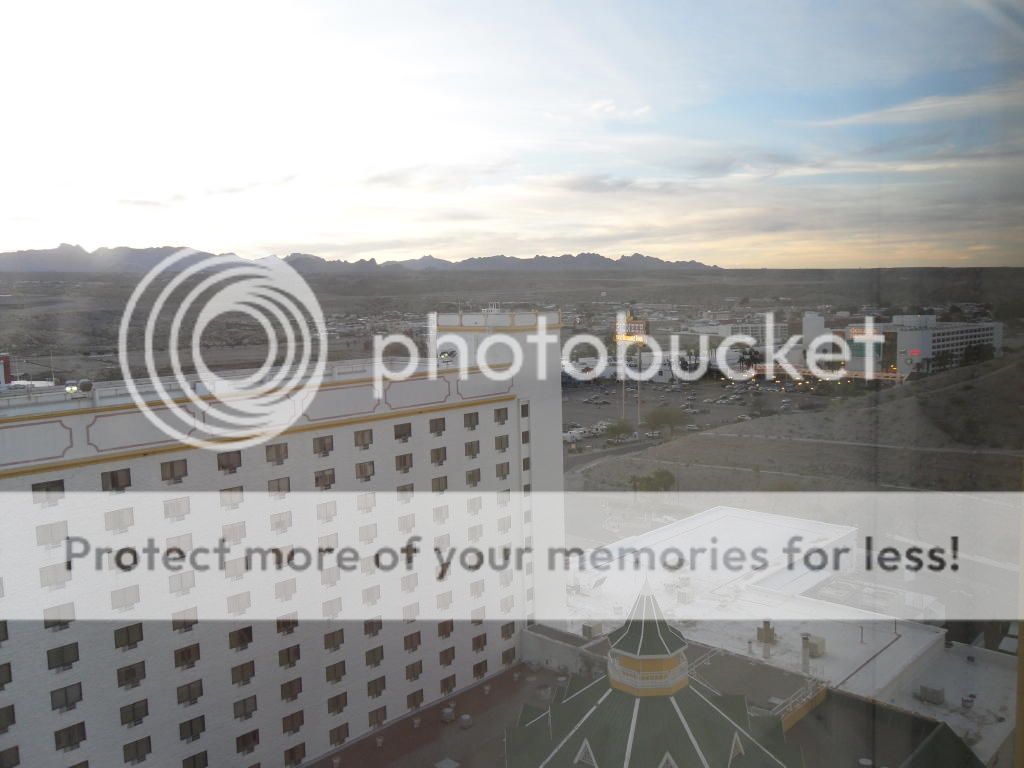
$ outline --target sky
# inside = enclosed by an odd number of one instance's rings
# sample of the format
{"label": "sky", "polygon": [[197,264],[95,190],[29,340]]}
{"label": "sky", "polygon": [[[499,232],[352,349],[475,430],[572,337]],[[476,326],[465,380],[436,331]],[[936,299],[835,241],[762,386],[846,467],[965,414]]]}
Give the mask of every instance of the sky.
{"label": "sky", "polygon": [[302,252],[333,259],[555,255],[569,252],[634,253],[737,267],[1024,266],[1024,10],[1012,0],[807,2],[460,2],[96,2],[6,3],[0,11],[0,251],[56,246],[181,245],[251,257]]}

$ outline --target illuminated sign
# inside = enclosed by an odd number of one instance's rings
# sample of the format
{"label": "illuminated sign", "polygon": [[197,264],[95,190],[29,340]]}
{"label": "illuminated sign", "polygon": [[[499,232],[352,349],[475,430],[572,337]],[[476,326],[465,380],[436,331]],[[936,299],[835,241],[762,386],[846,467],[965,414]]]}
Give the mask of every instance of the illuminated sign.
{"label": "illuminated sign", "polygon": [[645,343],[648,335],[649,326],[646,320],[639,319],[629,314],[624,320],[624,322],[618,323],[615,336],[616,342],[635,343]]}
{"label": "illuminated sign", "polygon": [[921,349],[919,348],[911,348],[909,351],[910,356],[913,357],[920,357],[921,355]]}

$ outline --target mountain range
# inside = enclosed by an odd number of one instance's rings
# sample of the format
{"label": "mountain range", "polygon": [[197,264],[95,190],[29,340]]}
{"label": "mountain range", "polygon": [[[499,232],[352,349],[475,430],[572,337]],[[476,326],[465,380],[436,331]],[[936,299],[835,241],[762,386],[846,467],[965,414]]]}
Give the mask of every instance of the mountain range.
{"label": "mountain range", "polygon": [[[417,272],[466,271],[482,272],[521,271],[620,270],[633,272],[642,271],[714,271],[722,268],[693,261],[668,261],[638,253],[613,259],[594,253],[585,253],[523,258],[500,255],[471,258],[456,262],[448,261],[429,255],[402,261],[378,262],[373,258],[354,261],[329,260],[311,254],[293,253],[281,259],[303,274],[379,274],[394,270]],[[0,253],[0,272],[142,273],[148,271],[169,255],[182,248],[174,246],[139,248],[124,247],[100,248],[90,251],[78,245],[62,244],[55,248]],[[211,254],[200,251],[176,264],[176,269],[182,269]],[[277,256],[269,256],[255,261],[281,258]]]}

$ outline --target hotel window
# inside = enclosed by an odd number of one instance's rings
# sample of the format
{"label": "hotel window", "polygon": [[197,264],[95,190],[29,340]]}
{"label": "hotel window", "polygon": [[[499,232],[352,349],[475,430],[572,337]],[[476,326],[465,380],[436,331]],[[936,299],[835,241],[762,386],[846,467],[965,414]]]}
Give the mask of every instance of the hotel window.
{"label": "hotel window", "polygon": [[217,466],[220,471],[226,474],[231,474],[236,472],[242,466],[241,451],[230,451],[217,454]]}
{"label": "hotel window", "polygon": [[438,466],[442,466],[445,462],[447,458],[447,450],[444,446],[431,449],[430,454],[430,460],[433,465]]}
{"label": "hotel window", "polygon": [[106,530],[112,532],[122,532],[128,530],[134,523],[134,513],[133,508],[120,508],[122,509],[113,510],[106,512],[104,518]]}
{"label": "hotel window", "polygon": [[503,624],[501,628],[501,635],[502,639],[507,640],[511,639],[514,635],[515,631],[515,623],[510,621],[509,623]]}
{"label": "hotel window", "polygon": [[432,478],[431,485],[431,491],[437,493],[444,493],[448,488],[448,480],[447,476]]}
{"label": "hotel window", "polygon": [[302,683],[302,678],[300,677],[281,684],[280,689],[280,697],[282,701],[291,701],[297,699],[302,692],[303,688]]}
{"label": "hotel window", "polygon": [[15,768],[21,764],[19,746],[14,746],[0,751],[0,768]]}
{"label": "hotel window", "polygon": [[419,689],[407,695],[407,709],[416,709],[420,707],[424,700],[424,693],[422,689]]}
{"label": "hotel window", "polygon": [[412,435],[412,428],[411,423],[394,424],[394,436],[395,440],[403,443],[408,441]]}
{"label": "hotel window", "polygon": [[441,524],[447,521],[450,516],[450,511],[448,505],[433,507],[433,519],[436,524]]}
{"label": "hotel window", "polygon": [[269,480],[267,485],[268,493],[273,496],[278,498],[282,497],[290,491],[290,478],[284,477]]}
{"label": "hotel window", "polygon": [[473,469],[466,472],[466,484],[470,487],[476,487],[480,483],[481,477],[481,472],[479,468]]}
{"label": "hotel window", "polygon": [[477,515],[482,511],[483,501],[481,496],[474,496],[467,500],[467,513],[470,515]]}
{"label": "hotel window", "polygon": [[276,621],[276,630],[278,634],[285,635],[290,635],[297,629],[299,622],[296,614],[294,613],[278,618]]}
{"label": "hotel window", "polygon": [[187,517],[190,512],[190,501],[188,497],[179,497],[179,498],[163,500],[163,510],[165,519],[173,521],[179,521]]}
{"label": "hotel window", "polygon": [[[52,710],[64,712],[74,709],[79,702],[83,700],[82,683],[73,683],[75,684],[54,690],[50,692],[51,706]],[[9,675],[9,664],[8,669]]]}
{"label": "hotel window", "polygon": [[356,505],[358,510],[363,513],[370,512],[375,508],[376,496],[374,492],[367,492],[361,493],[356,497]]}
{"label": "hotel window", "polygon": [[372,429],[355,430],[354,437],[354,447],[361,450],[368,450],[373,443],[373,433]]}
{"label": "hotel window", "polygon": [[205,716],[199,716],[179,724],[179,736],[181,741],[190,742],[197,740],[206,729],[205,720]]}
{"label": "hotel window", "polygon": [[439,610],[446,610],[451,607],[453,600],[453,596],[451,590],[444,593],[438,594],[436,598],[436,605]]}
{"label": "hotel window", "polygon": [[442,650],[439,654],[439,664],[446,667],[451,665],[454,661],[455,657],[455,647],[449,647]]}
{"label": "hotel window", "polygon": [[116,629],[114,633],[114,643],[116,648],[124,650],[134,649],[143,639],[143,624],[138,623]]}
{"label": "hotel window", "polygon": [[505,452],[509,446],[509,435],[497,435],[494,439],[495,450],[500,453]]}
{"label": "hotel window", "polygon": [[441,417],[429,419],[429,431],[434,436],[441,436],[445,432],[446,426],[445,418]]}
{"label": "hotel window", "polygon": [[259,729],[241,735],[236,738],[236,752],[239,754],[247,754],[253,752],[260,742]]}
{"label": "hotel window", "polygon": [[377,698],[382,695],[386,688],[386,678],[382,676],[368,682],[367,687],[367,694],[369,698]]}
{"label": "hotel window", "polygon": [[[323,523],[329,523],[337,516],[337,502],[333,500],[317,504],[317,519]],[[330,481],[332,485],[334,480],[333,470],[331,470]]]}
{"label": "hotel window", "polygon": [[378,532],[378,527],[376,523],[373,523],[364,525],[359,528],[359,541],[363,544],[370,544],[377,538]]}
{"label": "hotel window", "polygon": [[454,621],[450,619],[438,623],[438,637],[443,639],[450,637],[454,629]]}
{"label": "hotel window", "polygon": [[421,633],[417,631],[409,634],[404,637],[404,649],[408,652],[415,652],[421,646]]}
{"label": "hotel window", "polygon": [[494,409],[494,422],[499,425],[503,425],[507,422],[508,418],[508,409],[504,407]]}
{"label": "hotel window", "polygon": [[343,723],[329,731],[329,741],[332,746],[341,746],[348,739],[349,733],[349,727],[348,723]]}
{"label": "hotel window", "polygon": [[411,453],[407,454],[395,455],[395,466],[397,472],[404,473],[408,473],[411,469],[413,465],[413,457]]}
{"label": "hotel window", "polygon": [[0,734],[7,733],[11,725],[14,725],[16,721],[15,714],[15,710],[13,705],[8,705],[0,708]]}
{"label": "hotel window", "polygon": [[383,622],[381,618],[375,618],[364,621],[364,635],[368,637],[376,637],[381,631],[383,627]]}
{"label": "hotel window", "polygon": [[265,454],[267,462],[277,465],[283,464],[288,457],[288,444],[284,442],[265,446]]}
{"label": "hotel window", "polygon": [[203,695],[203,680],[195,680],[178,686],[177,694],[179,705],[194,705]]}
{"label": "hotel window", "polygon": [[235,509],[242,503],[244,496],[243,486],[232,487],[220,490],[220,503],[223,508],[231,509]]}
{"label": "hotel window", "polygon": [[65,492],[64,481],[61,479],[36,483],[31,486],[33,497],[33,502],[38,504],[51,505],[56,504],[60,499],[64,498]]}
{"label": "hotel window", "polygon": [[303,710],[299,710],[282,718],[282,732],[285,734],[294,734],[300,731],[304,723],[304,714]]}
{"label": "hotel window", "polygon": [[402,591],[406,593],[413,592],[416,588],[418,584],[418,573],[413,573],[402,576],[401,587]]}
{"label": "hotel window", "polygon": [[78,748],[81,742],[86,739],[86,727],[84,722],[80,722],[73,725],[54,732],[55,748],[59,751],[69,751]]}
{"label": "hotel window", "polygon": [[187,475],[187,460],[183,459],[161,462],[160,468],[161,470],[161,480],[167,484],[179,484]]}
{"label": "hotel window", "polygon": [[[335,484],[336,478],[335,470],[332,468],[314,471],[314,485],[317,489],[324,490],[328,490]],[[360,476],[360,465],[357,463],[356,472],[357,479],[364,480],[368,480],[373,474],[373,462],[366,462],[369,466],[369,474],[365,477]]]}
{"label": "hotel window", "polygon": [[230,649],[238,651],[246,649],[252,643],[254,634],[252,626],[248,626],[230,632],[228,637]]}
{"label": "hotel window", "polygon": [[334,450],[334,442],[332,434],[313,438],[313,453],[320,457],[326,457]]}
{"label": "hotel window", "polygon": [[480,652],[486,649],[487,643],[487,635],[485,633],[473,637],[472,642],[472,650],[475,652]]}
{"label": "hotel window", "polygon": [[341,648],[344,643],[344,629],[338,629],[327,633],[324,636],[324,649],[330,651],[335,651]]}
{"label": "hotel window", "polygon": [[508,462],[504,462],[496,465],[495,469],[496,473],[496,477],[500,480],[504,480],[509,476],[510,472],[509,466],[510,466]]}
{"label": "hotel window", "polygon": [[[515,595],[508,595],[503,597],[500,602],[500,610],[506,614],[511,612],[515,605]],[[532,594],[528,592],[528,599],[532,599]]]}
{"label": "hotel window", "polygon": [[480,445],[479,441],[471,441],[465,443],[464,449],[466,458],[475,459],[480,453]]}
{"label": "hotel window", "polygon": [[[511,516],[501,517],[497,522],[497,526],[499,534],[505,534],[511,532],[512,520]],[[512,572],[506,572],[510,577]]]}
{"label": "hotel window", "polygon": [[398,518],[398,528],[401,533],[409,533],[414,529],[416,520],[415,513],[409,513]]}
{"label": "hotel window", "polygon": [[410,483],[408,484],[399,485],[396,489],[397,496],[399,502],[408,503],[412,499],[414,492],[414,484]]}
{"label": "hotel window", "polygon": [[329,683],[340,683],[343,679],[346,673],[346,661],[340,661],[325,667],[325,680]]}
{"label": "hotel window", "polygon": [[456,689],[456,677],[454,674],[441,680],[440,687],[440,692],[442,696],[450,694]]}
{"label": "hotel window", "polygon": [[522,461],[522,467],[523,471],[529,471],[531,467],[530,457],[525,457]]}
{"label": "hotel window", "polygon": [[524,445],[530,443],[530,432],[527,430],[521,433],[521,441]]}
{"label": "hotel window", "polygon": [[47,651],[48,668],[51,670],[68,670],[80,659],[78,643],[71,643],[66,645],[51,649]]}
{"label": "hotel window", "polygon": [[419,615],[419,602],[414,602],[403,607],[403,620],[408,623],[414,621]]}
{"label": "hotel window", "polygon": [[476,429],[479,423],[479,414],[476,412],[464,413],[464,428],[471,431]]}
{"label": "hotel window", "polygon": [[278,513],[275,513],[270,516],[270,527],[273,532],[278,533],[284,533],[291,527],[293,518],[292,512],[290,510]]}
{"label": "hotel window", "polygon": [[71,579],[70,561],[68,562],[57,563],[39,568],[40,584],[42,587],[61,588]]}
{"label": "hotel window", "polygon": [[386,707],[381,707],[374,710],[369,713],[368,718],[369,727],[374,728],[383,725],[387,718],[387,714]]}
{"label": "hotel window", "polygon": [[239,720],[248,720],[257,710],[258,706],[257,701],[257,697],[254,695],[235,702],[233,706],[234,717]]}
{"label": "hotel window", "polygon": [[477,663],[473,667],[473,673],[474,679],[481,679],[487,675],[488,663],[486,659]]}
{"label": "hotel window", "polygon": [[520,408],[521,412],[521,418],[528,418],[530,414],[529,402],[525,402],[521,404]]}
{"label": "hotel window", "polygon": [[143,699],[130,704],[120,707],[120,720],[122,725],[134,726],[142,723],[144,719],[149,713],[148,699]]}
{"label": "hotel window", "polygon": [[231,668],[231,679],[233,684],[238,686],[247,685],[255,675],[255,661],[249,661]]}
{"label": "hotel window", "polygon": [[284,764],[287,768],[291,768],[298,765],[304,761],[306,754],[306,748],[304,742],[287,749],[284,753]]}
{"label": "hotel window", "polygon": [[516,648],[510,648],[503,651],[501,658],[503,664],[508,665],[513,664],[516,659]]}
{"label": "hotel window", "polygon": [[470,593],[472,598],[477,599],[483,596],[485,592],[485,582],[483,579],[479,579],[470,584]]}
{"label": "hotel window", "polygon": [[328,713],[334,715],[342,713],[347,706],[348,700],[347,692],[343,692],[330,697],[327,701],[327,707]]}
{"label": "hotel window", "polygon": [[197,643],[192,645],[181,648],[174,651],[174,663],[177,668],[182,669],[193,668],[200,658],[200,645]]}
{"label": "hotel window", "polygon": [[151,738],[148,736],[123,746],[123,755],[125,764],[133,764],[143,762],[152,751]]}
{"label": "hotel window", "polygon": [[[43,613],[44,619],[44,628],[58,631],[66,629],[75,618],[75,608],[74,603],[65,603],[61,605],[45,608]],[[6,639],[6,637],[0,639]]]}
{"label": "hotel window", "polygon": [[406,681],[415,681],[422,675],[423,667],[423,663],[421,659],[406,666]]}
{"label": "hotel window", "polygon": [[292,668],[299,662],[301,655],[300,645],[294,645],[287,648],[280,650],[278,654],[279,660],[279,666],[283,668]]}
{"label": "hotel window", "polygon": [[504,507],[510,504],[511,497],[511,493],[510,489],[503,489],[496,492],[496,496],[499,507]]}
{"label": "hotel window", "polygon": [[127,467],[122,469],[114,470],[101,473],[101,486],[103,491],[122,492],[131,486],[131,472]]}
{"label": "hotel window", "polygon": [[483,525],[479,524],[470,527],[468,531],[468,535],[470,542],[475,543],[480,541],[483,537]]}
{"label": "hotel window", "polygon": [[36,526],[36,542],[38,546],[54,547],[62,545],[68,537],[68,525],[66,521],[62,521],[45,525]]}
{"label": "hotel window", "polygon": [[134,664],[119,668],[116,673],[118,687],[129,689],[136,687],[146,678],[145,662],[141,661]]}
{"label": "hotel window", "polygon": [[334,619],[338,617],[342,611],[342,597],[338,597],[326,601],[322,603],[322,614],[324,618]]}
{"label": "hotel window", "polygon": [[369,481],[374,476],[374,462],[368,461],[355,464],[355,476],[357,480],[365,482]]}
{"label": "hotel window", "polygon": [[205,751],[186,757],[182,762],[182,768],[208,768],[209,764],[207,752]]}
{"label": "hotel window", "polygon": [[243,521],[224,525],[222,528],[222,535],[226,543],[233,545],[240,543],[246,534],[246,523]]}
{"label": "hotel window", "polygon": [[341,572],[339,566],[334,566],[325,569],[321,574],[321,582],[324,587],[334,587],[340,580],[340,576]]}
{"label": "hotel window", "polygon": [[367,667],[377,667],[382,663],[384,656],[384,650],[383,646],[378,646],[365,652],[365,662]]}
{"label": "hotel window", "polygon": [[484,620],[486,611],[484,607],[479,607],[481,608],[476,608],[471,611],[471,624],[476,625],[482,625]]}

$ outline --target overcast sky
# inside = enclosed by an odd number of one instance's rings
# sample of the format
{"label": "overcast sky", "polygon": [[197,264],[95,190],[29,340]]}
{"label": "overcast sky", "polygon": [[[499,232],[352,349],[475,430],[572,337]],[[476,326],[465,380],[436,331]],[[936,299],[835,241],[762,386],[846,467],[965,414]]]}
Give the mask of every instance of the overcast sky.
{"label": "overcast sky", "polygon": [[49,247],[65,240],[85,247],[179,245],[249,256],[310,252],[329,258],[403,259],[430,253],[440,258],[596,251],[612,256],[637,251],[667,259],[695,259],[724,266],[1024,265],[1024,13],[1015,2],[880,2],[452,3],[97,2],[7,3],[0,7],[0,250]]}

